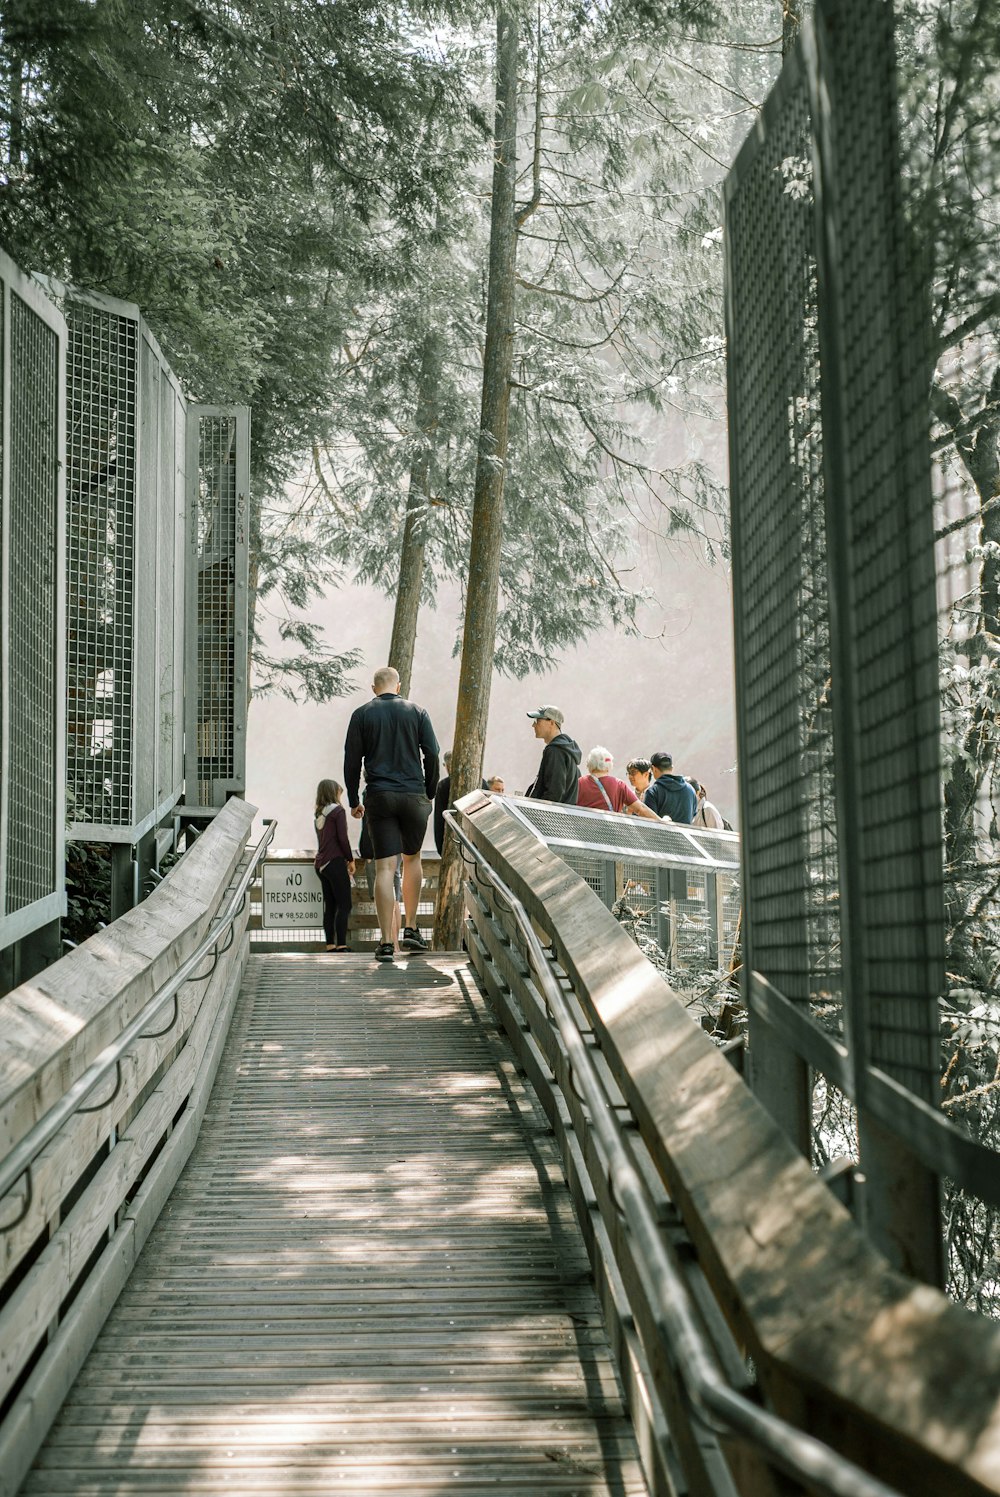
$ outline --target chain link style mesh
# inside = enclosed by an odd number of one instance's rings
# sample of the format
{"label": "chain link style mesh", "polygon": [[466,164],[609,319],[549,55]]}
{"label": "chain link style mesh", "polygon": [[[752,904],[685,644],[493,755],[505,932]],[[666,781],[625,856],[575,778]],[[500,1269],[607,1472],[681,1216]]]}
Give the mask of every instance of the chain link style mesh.
{"label": "chain link style mesh", "polygon": [[842,1031],[842,963],[837,812],[834,793],[833,706],[819,351],[818,273],[811,121],[805,76],[785,70],[782,92],[772,94],[766,132],[730,200],[727,223],[731,261],[730,418],[734,444],[733,485],[736,600],[740,631],[741,776],[748,788],[742,823],[753,963],[787,997],[838,1032]]}
{"label": "chain link style mesh", "polygon": [[656,824],[637,817],[529,799],[504,798],[504,808],[526,824],[600,896],[644,949],[657,948],[675,975],[727,968],[733,956],[739,919],[739,837],[665,822]]}
{"label": "chain link style mesh", "polygon": [[198,644],[196,730],[198,804],[211,805],[214,797],[214,782],[231,780],[236,773],[234,730],[236,709],[236,627],[237,455],[237,422],[234,415],[202,415],[199,422],[198,479],[196,510],[197,597],[196,622]]}
{"label": "chain link style mesh", "polygon": [[134,319],[69,299],[65,305],[68,326],[67,391],[67,771],[72,821],[126,828],[132,823],[134,589],[133,584],[136,487],[136,389],[137,325]]}
{"label": "chain link style mesh", "polygon": [[55,826],[55,790],[60,761],[56,730],[58,588],[58,418],[60,355],[58,335],[12,290],[10,296],[10,444],[4,457],[8,464],[9,644],[5,686],[9,709],[8,806],[4,913],[12,914],[55,892],[57,882],[56,856],[61,852],[60,829]]}
{"label": "chain link style mesh", "polygon": [[[978,10],[931,20],[920,6],[820,1],[726,184],[731,450],[748,964],[847,1044],[857,1096],[877,1097],[876,1071],[937,1107],[987,1151],[1000,1142],[999,877],[997,641],[1000,636],[1000,330],[993,209],[1000,177],[995,131],[995,40]],[[942,1133],[925,1132],[919,1154],[933,1175],[965,1171],[962,1189],[948,1183],[945,1216],[950,1286],[958,1298],[997,1313],[998,1213],[974,1194],[990,1167],[987,1153],[962,1155]],[[858,1148],[857,1115],[842,1094],[821,1077],[816,1092],[815,1158]],[[905,27],[906,158],[903,169],[892,27],[894,9]],[[952,132],[952,101],[961,94],[962,130]],[[871,1146],[862,1109],[861,1161]]]}
{"label": "chain link style mesh", "polygon": [[825,211],[836,219],[835,265],[840,364],[838,441],[845,533],[845,574],[839,579],[851,702],[850,740],[855,762],[841,752],[837,773],[847,773],[859,832],[855,839],[858,862],[852,932],[864,971],[856,1045],[864,1044],[866,1059],[936,1106],[939,1099],[938,1003],[944,983],[939,698],[933,533],[929,459],[930,311],[926,282],[916,274],[902,204],[891,8],[849,0],[832,9],[823,61],[830,99],[830,171],[836,196]]}

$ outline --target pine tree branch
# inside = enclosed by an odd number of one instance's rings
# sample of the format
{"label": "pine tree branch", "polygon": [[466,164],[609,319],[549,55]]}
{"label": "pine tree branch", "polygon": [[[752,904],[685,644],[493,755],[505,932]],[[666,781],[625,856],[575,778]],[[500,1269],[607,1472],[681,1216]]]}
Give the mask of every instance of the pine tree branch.
{"label": "pine tree branch", "polygon": [[667,125],[723,170],[728,171],[728,164],[716,156],[692,135],[684,130],[663,111],[657,107],[649,96],[648,90],[642,90],[635,83],[633,79],[629,78],[630,85],[651,110]]}
{"label": "pine tree branch", "polygon": [[530,290],[541,294],[569,300],[582,305],[593,305],[605,301],[614,291],[615,287],[611,286],[599,294],[589,297],[557,288],[544,286],[534,282],[529,281],[518,273],[516,277],[517,283],[526,290]]}
{"label": "pine tree branch", "polygon": [[936,358],[940,358],[943,353],[956,346],[992,317],[1000,311],[1000,293],[994,293],[960,323],[949,329],[939,338],[936,349]]}

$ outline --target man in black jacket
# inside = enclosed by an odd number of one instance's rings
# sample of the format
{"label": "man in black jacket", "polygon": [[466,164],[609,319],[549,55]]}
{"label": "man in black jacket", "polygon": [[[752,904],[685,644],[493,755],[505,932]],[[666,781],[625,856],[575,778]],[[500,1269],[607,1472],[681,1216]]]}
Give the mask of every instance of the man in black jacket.
{"label": "man in black jacket", "polygon": [[526,714],[533,721],[534,733],[545,745],[536,779],[526,792],[529,797],[575,805],[577,801],[581,752],[579,745],[568,735],[562,731],[564,716],[559,708],[548,705]]}
{"label": "man in black jacket", "polygon": [[[378,961],[393,961],[392,919],[395,906],[394,875],[399,854],[403,857],[402,891],[406,925],[398,943],[403,950],[427,950],[427,946],[417,926],[417,912],[422,883],[421,848],[438,780],[439,748],[427,711],[399,696],[399,675],[392,667],[383,667],[374,673],[372,700],[355,710],[350,720],[344,750],[345,786],[354,817],[367,816],[376,864],[375,900],[382,940],[375,953]],[[359,791],[363,762],[366,781],[366,797],[362,807]]]}

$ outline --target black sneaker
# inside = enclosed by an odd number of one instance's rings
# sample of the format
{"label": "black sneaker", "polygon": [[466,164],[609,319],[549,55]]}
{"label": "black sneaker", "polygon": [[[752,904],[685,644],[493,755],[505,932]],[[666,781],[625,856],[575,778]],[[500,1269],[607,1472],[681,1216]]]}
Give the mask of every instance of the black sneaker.
{"label": "black sneaker", "polygon": [[411,951],[428,951],[428,944],[418,929],[410,927],[405,927],[399,939],[399,948]]}
{"label": "black sneaker", "polygon": [[375,960],[381,962],[392,962],[394,959],[394,948],[392,942],[380,942],[376,948],[375,953]]}

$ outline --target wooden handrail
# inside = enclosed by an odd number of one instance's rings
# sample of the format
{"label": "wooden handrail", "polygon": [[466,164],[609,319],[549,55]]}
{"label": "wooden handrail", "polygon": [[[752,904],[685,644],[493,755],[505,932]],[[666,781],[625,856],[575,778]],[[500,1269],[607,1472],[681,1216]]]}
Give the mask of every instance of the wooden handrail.
{"label": "wooden handrail", "polygon": [[[235,799],[143,903],[3,1000],[5,1040],[0,1066],[0,1113],[4,1139],[0,1160],[30,1159],[0,1203],[0,1400],[8,1405],[0,1429],[0,1497],[15,1492],[194,1144],[228,1027],[246,956],[247,899],[240,904],[239,869],[255,808]],[[63,1096],[76,1104],[82,1088],[73,1085],[120,1035],[122,1052],[79,1109],[67,1116]],[[230,938],[213,921],[229,891]],[[218,958],[198,958],[219,929]],[[163,1013],[149,1023],[161,991]],[[37,1153],[37,1123],[46,1141]]]}
{"label": "wooden handrail", "polygon": [[256,808],[231,799],[192,848],[142,903],[2,999],[4,1044],[0,1060],[0,1158],[10,1150],[123,1029],[197,946],[218,906],[243,851]]}
{"label": "wooden handrail", "polygon": [[585,882],[490,799],[476,792],[458,803],[462,827],[536,921],[569,979],[657,1170],[695,1248],[709,1284],[735,1335],[753,1356],[767,1401],[782,1417],[819,1436],[865,1469],[906,1493],[948,1493],[950,1497],[1000,1492],[1000,1328],[895,1272],[880,1257],[656,972]]}

